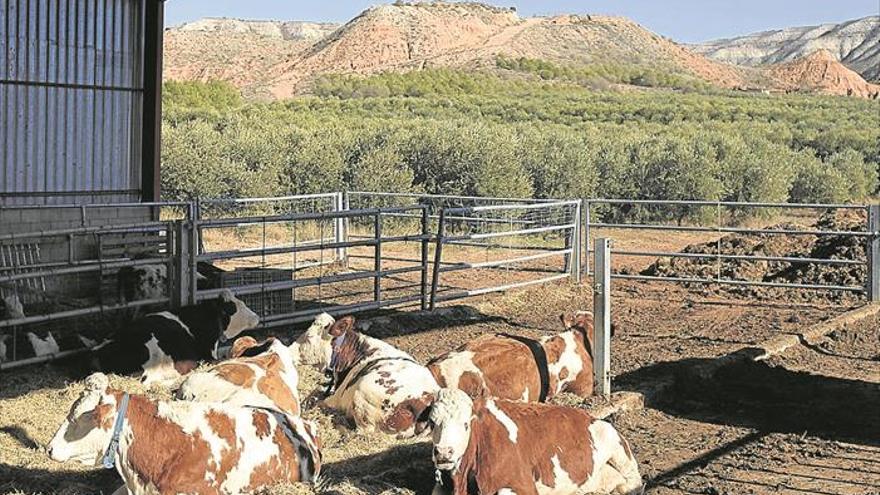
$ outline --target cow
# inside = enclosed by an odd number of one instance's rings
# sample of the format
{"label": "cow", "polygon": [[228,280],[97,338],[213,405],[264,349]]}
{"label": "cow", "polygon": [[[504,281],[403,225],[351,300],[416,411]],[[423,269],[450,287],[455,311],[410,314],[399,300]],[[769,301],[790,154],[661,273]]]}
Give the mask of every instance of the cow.
{"label": "cow", "polygon": [[133,301],[165,298],[167,282],[167,266],[163,264],[152,264],[133,267],[124,267],[120,269],[117,276],[118,290],[122,301]]}
{"label": "cow", "polygon": [[430,361],[428,367],[441,387],[458,388],[474,398],[484,395],[502,399],[526,402],[545,402],[561,392],[568,392],[585,398],[592,395],[594,386],[593,363],[593,315],[588,312],[577,312],[572,316],[567,314],[561,315],[564,332],[538,340],[503,334],[482,336]]}
{"label": "cow", "polygon": [[223,494],[254,493],[281,482],[316,482],[321,472],[320,446],[315,425],[294,416],[270,409],[182,401],[156,401],[142,395],[130,395],[111,388],[105,375],[97,373],[86,378],[86,388],[72,407],[47,447],[48,456],[57,462],[77,461],[85,465],[115,467],[125,484],[116,494],[159,494],[178,493]]}
{"label": "cow", "polygon": [[134,321],[128,328],[120,329],[113,338],[92,350],[93,365],[97,370],[122,374],[140,375],[145,384],[172,382],[191,371],[200,363],[217,360],[219,342],[234,338],[242,332],[255,327],[259,324],[259,317],[228,290],[222,292],[217,298],[192,306],[184,307],[174,313],[166,311],[147,315]]}
{"label": "cow", "polygon": [[279,410],[292,415],[300,415],[300,399],[297,389],[299,380],[297,370],[289,348],[277,339],[272,338],[259,344],[253,337],[246,336],[238,339],[234,342],[231,353],[231,359],[220,363],[205,371],[196,371],[187,376],[175,393],[176,398],[182,400],[195,400],[205,402],[222,402],[227,404],[260,406]]}
{"label": "cow", "polygon": [[431,429],[433,447],[432,458],[436,469],[434,495],[516,494],[521,495],[570,495],[588,493],[636,495],[643,493],[644,489],[637,463],[627,442],[610,423],[594,419],[584,410],[568,407],[494,399],[482,397],[475,400],[459,389],[442,389],[436,394],[426,398],[416,426],[416,432]]}
{"label": "cow", "polygon": [[412,436],[416,417],[406,416],[406,409],[400,409],[404,414],[393,414],[401,403],[418,400],[428,394],[436,392],[439,388],[431,373],[408,354],[380,340],[355,332],[355,317],[346,316],[333,323],[328,332],[332,339],[331,361],[328,370],[332,378],[327,397],[323,402],[324,406],[342,411],[346,416],[353,420],[357,428],[368,431],[377,429],[383,432],[404,437]]}

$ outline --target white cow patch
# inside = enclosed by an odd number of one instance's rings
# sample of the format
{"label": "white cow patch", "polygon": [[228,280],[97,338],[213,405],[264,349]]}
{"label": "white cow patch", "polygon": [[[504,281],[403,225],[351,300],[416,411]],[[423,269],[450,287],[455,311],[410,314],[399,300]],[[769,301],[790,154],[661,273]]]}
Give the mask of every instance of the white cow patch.
{"label": "white cow patch", "polygon": [[149,353],[149,358],[142,366],[144,371],[142,381],[146,385],[157,383],[170,382],[176,380],[181,376],[174,367],[174,360],[160,348],[157,337],[153,336],[145,345]]}
{"label": "white cow patch", "polygon": [[483,375],[482,371],[475,365],[473,359],[475,355],[473,351],[465,351],[453,353],[438,363],[440,374],[446,381],[447,388],[458,388],[459,383],[463,374],[469,372],[476,374],[482,379]]}
{"label": "white cow patch", "polygon": [[488,400],[486,403],[486,409],[504,426],[508,433],[508,436],[512,443],[517,444],[518,428],[515,422],[495,404],[494,400]]}
{"label": "white cow patch", "polygon": [[553,467],[553,472],[554,486],[550,487],[545,485],[539,481],[536,484],[536,488],[539,495],[569,495],[575,493],[593,493],[592,489],[583,489],[585,486],[590,484],[590,478],[584,486],[580,486],[573,481],[565,470],[561,466],[558,454],[551,457],[551,463]]}
{"label": "white cow patch", "polygon": [[155,313],[153,315],[162,317],[173,321],[177,323],[190,337],[194,337],[188,326],[177,316],[172,313],[167,311]]}
{"label": "white cow patch", "polygon": [[574,331],[567,331],[556,336],[542,339],[542,345],[551,339],[557,338],[561,338],[565,344],[562,352],[557,362],[548,364],[549,373],[553,376],[559,377],[563,368],[567,369],[568,373],[565,379],[558,379],[555,393],[559,393],[563,391],[566,385],[574,381],[583,369],[583,362],[577,351],[577,345],[576,336]]}

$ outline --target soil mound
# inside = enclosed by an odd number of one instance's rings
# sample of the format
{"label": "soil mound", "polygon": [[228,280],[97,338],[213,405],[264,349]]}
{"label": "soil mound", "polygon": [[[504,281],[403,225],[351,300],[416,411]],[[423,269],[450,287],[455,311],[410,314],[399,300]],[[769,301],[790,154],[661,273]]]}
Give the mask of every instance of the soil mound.
{"label": "soil mound", "polygon": [[880,85],[869,84],[857,73],[843,65],[829,52],[823,49],[795,61],[772,66],[769,71],[784,86],[810,91],[839,95],[854,96],[875,99],[880,95]]}
{"label": "soil mound", "polygon": [[[664,258],[659,259],[640,273],[651,276],[712,279],[718,276],[726,280],[767,282],[810,285],[861,286],[867,278],[867,265],[823,265],[777,261],[759,261],[736,259],[724,259],[719,262],[710,258]],[[682,253],[715,255],[719,251],[724,255],[829,259],[866,261],[866,245],[863,238],[850,236],[826,235],[821,236],[809,235],[798,236],[765,234],[737,234],[724,235],[719,241],[687,246]],[[706,289],[759,298],[778,298],[806,300],[819,299],[843,300],[860,297],[858,293],[783,289],[760,287],[722,285]],[[823,214],[816,223],[809,225],[786,223],[770,226],[767,230],[801,230],[864,231],[866,221],[864,213],[850,211]]]}

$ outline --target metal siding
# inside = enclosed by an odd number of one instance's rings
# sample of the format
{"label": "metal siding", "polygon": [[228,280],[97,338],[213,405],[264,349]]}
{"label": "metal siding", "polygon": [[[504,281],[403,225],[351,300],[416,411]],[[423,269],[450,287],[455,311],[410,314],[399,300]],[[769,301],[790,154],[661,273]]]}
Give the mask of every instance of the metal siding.
{"label": "metal siding", "polygon": [[136,201],[140,199],[142,150],[139,138],[142,118],[143,79],[141,61],[143,50],[143,0],[0,0],[0,127],[0,205]]}

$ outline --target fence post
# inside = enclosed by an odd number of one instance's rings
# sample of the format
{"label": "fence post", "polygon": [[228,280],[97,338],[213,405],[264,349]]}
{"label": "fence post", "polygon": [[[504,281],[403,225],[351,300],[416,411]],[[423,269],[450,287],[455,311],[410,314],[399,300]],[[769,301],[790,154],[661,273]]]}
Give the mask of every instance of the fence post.
{"label": "fence post", "polygon": [[426,205],[422,205],[421,230],[421,283],[420,287],[421,303],[421,310],[424,311],[428,308],[428,293],[429,239],[429,227],[430,223],[429,216],[429,210]]}
{"label": "fence post", "polygon": [[596,394],[604,396],[609,396],[611,392],[610,373],[610,350],[611,310],[610,306],[611,284],[611,240],[607,238],[597,238],[595,244],[594,253],[595,257],[594,264],[593,292],[595,344],[594,355],[594,379]]}
{"label": "fence post", "polygon": [[382,215],[380,211],[375,214],[374,234],[375,234],[374,270],[376,274],[374,284],[374,300],[377,304],[381,301],[382,263]]}
{"label": "fence post", "polygon": [[867,292],[868,300],[872,302],[880,302],[880,204],[876,204],[868,206],[868,232],[874,234],[867,239],[868,270]]}
{"label": "fence post", "polygon": [[591,234],[591,202],[585,199],[583,211],[584,227],[584,244],[583,242],[584,256],[583,260],[584,268],[583,273],[589,277],[590,271],[590,256]]}
{"label": "fence post", "polygon": [[574,282],[580,285],[582,272],[581,267],[581,259],[582,241],[581,237],[582,207],[583,201],[579,200],[577,203],[574,218],[574,226],[572,233],[572,253],[571,260],[572,260],[570,273]]}
{"label": "fence post", "polygon": [[436,306],[436,298],[439,282],[442,254],[443,239],[445,235],[445,208],[441,208],[439,213],[437,237],[436,239],[435,256],[431,283],[430,304],[429,310],[434,311]]}
{"label": "fence post", "polygon": [[175,249],[174,258],[175,262],[173,279],[176,285],[173,288],[172,305],[177,308],[191,304],[191,296],[192,292],[191,283],[192,244],[193,238],[191,230],[193,226],[189,219],[180,221],[174,222]]}
{"label": "fence post", "polygon": [[[338,217],[334,221],[334,242],[338,244],[347,241],[346,223],[346,219]],[[346,192],[337,192],[334,197],[334,212],[341,213],[347,209],[345,205],[346,201]],[[341,246],[336,248],[336,262],[345,265],[347,262],[347,249]]]}

